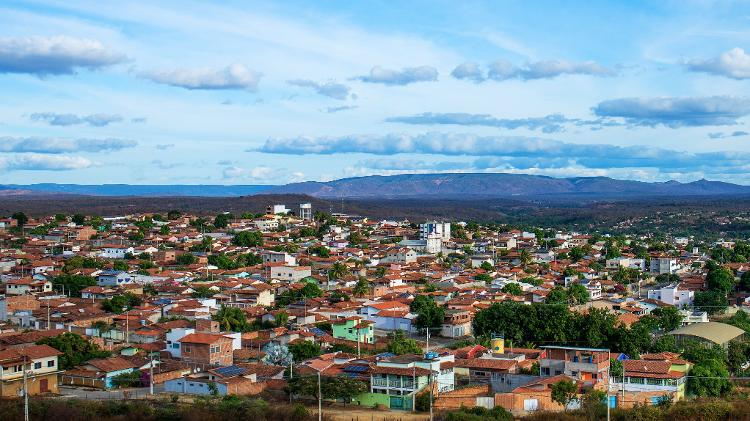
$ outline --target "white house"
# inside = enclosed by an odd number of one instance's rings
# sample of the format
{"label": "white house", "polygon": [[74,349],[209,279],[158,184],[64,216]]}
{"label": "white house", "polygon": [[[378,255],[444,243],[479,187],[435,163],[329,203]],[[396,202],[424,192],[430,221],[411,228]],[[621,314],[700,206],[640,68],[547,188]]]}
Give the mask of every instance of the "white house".
{"label": "white house", "polygon": [[130,246],[112,245],[114,246],[107,246],[102,248],[99,255],[100,257],[110,259],[124,259],[127,253],[134,254],[134,248]]}
{"label": "white house", "polygon": [[679,268],[677,261],[677,259],[669,257],[662,257],[658,258],[652,258],[650,264],[650,272],[655,275],[664,274],[672,274],[676,272]]}
{"label": "white house", "polygon": [[694,292],[686,289],[682,288],[680,283],[673,283],[659,289],[648,290],[648,298],[662,301],[663,302],[677,307],[688,306],[692,305],[694,297]]}

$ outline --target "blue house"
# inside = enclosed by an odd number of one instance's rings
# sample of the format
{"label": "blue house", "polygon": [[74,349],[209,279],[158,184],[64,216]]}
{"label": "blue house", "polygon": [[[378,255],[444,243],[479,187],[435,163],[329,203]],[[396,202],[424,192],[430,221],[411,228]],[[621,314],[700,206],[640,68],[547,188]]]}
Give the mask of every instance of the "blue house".
{"label": "blue house", "polygon": [[109,358],[90,360],[82,366],[83,370],[76,370],[78,375],[83,377],[87,374],[97,380],[94,385],[108,389],[116,387],[114,378],[121,374],[130,373],[136,369],[135,365],[124,359],[119,357],[111,357]]}

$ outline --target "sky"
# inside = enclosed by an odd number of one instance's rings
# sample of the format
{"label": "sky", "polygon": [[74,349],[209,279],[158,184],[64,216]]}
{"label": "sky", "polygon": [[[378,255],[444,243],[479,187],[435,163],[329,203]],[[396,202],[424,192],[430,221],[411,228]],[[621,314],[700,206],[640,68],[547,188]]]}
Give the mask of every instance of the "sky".
{"label": "sky", "polygon": [[218,1],[6,1],[0,3],[0,184],[61,183],[94,184],[279,184],[370,175],[454,172],[539,174],[556,177],[599,176],[647,181],[692,181],[704,178],[750,185],[750,2],[672,1],[376,1]]}

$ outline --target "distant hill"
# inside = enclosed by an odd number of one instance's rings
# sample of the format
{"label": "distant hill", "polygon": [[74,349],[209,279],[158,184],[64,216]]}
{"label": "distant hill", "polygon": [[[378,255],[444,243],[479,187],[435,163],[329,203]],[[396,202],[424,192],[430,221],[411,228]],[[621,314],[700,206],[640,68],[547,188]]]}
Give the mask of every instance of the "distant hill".
{"label": "distant hill", "polygon": [[673,181],[653,183],[628,180],[618,180],[606,177],[584,177],[560,178],[532,175],[496,173],[454,173],[452,174],[416,174],[385,176],[372,176],[341,179],[328,182],[311,182],[295,183],[271,188],[263,193],[284,193],[305,194],[322,198],[373,198],[377,197],[392,198],[428,198],[498,197],[585,196],[589,197],[678,196],[704,196],[734,194],[750,195],[750,186],[745,186],[715,181],[701,180],[688,183]]}
{"label": "distant hill", "polygon": [[520,200],[537,198],[578,200],[608,199],[669,196],[676,197],[689,196],[750,195],[750,187],[723,182],[703,180],[686,183],[674,181],[652,183],[628,180],[619,180],[606,177],[583,177],[561,178],[532,175],[496,173],[453,173],[449,174],[415,174],[384,176],[371,176],[341,179],[328,182],[302,182],[278,186],[260,185],[136,185],[120,184],[86,185],[45,183],[28,185],[0,185],[0,196],[36,196],[49,194],[104,196],[175,197],[236,197],[261,194],[301,194],[326,199],[337,198],[390,199],[407,198],[463,200],[481,198],[511,198]]}
{"label": "distant hill", "polygon": [[45,183],[27,185],[0,185],[0,195],[36,195],[48,193],[102,196],[136,196],[145,197],[168,196],[229,197],[236,197],[257,194],[273,186],[261,185],[139,185],[117,184],[89,185]]}

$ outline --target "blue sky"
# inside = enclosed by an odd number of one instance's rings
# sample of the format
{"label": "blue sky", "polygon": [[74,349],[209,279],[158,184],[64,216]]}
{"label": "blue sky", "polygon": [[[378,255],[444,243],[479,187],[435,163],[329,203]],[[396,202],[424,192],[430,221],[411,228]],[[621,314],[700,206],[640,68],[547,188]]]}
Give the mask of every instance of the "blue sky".
{"label": "blue sky", "polygon": [[495,1],[241,2],[150,2],[46,1],[10,2],[0,4],[0,183],[273,184],[375,174],[454,172],[509,172],[561,176],[604,176],[652,181],[714,179],[750,185],[750,2],[499,2]]}

